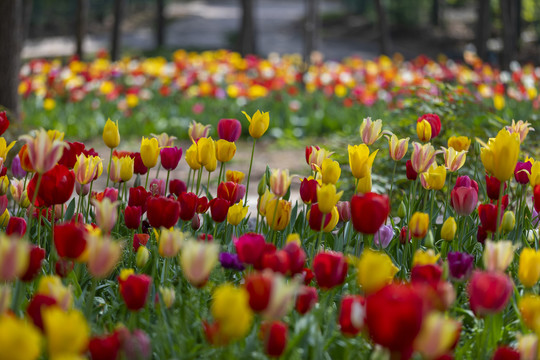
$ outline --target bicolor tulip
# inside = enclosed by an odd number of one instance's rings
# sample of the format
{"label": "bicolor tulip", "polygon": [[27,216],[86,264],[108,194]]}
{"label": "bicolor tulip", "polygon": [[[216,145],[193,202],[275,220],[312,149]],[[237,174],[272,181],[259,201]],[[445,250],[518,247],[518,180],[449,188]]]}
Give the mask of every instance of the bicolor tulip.
{"label": "bicolor tulip", "polygon": [[24,144],[19,151],[18,156],[19,156],[22,169],[27,172],[33,172],[35,171],[32,165],[32,163],[29,157],[29,153],[28,146],[27,144]]}
{"label": "bicolor tulip", "polygon": [[413,348],[428,359],[437,359],[449,352],[458,341],[461,329],[461,323],[454,319],[438,312],[433,311],[426,316],[422,324],[420,332],[414,342]]}
{"label": "bicolor tulip", "polygon": [[338,201],[336,205],[339,215],[339,220],[343,222],[347,222],[351,220],[352,215],[351,214],[351,206],[350,201]]}
{"label": "bicolor tulip", "polygon": [[290,185],[293,177],[289,175],[289,170],[273,169],[270,176],[270,187],[274,195],[278,197],[282,197],[286,195]]}
{"label": "bicolor tulip", "polygon": [[190,125],[188,130],[188,134],[190,138],[193,142],[197,142],[200,138],[204,138],[207,137],[210,129],[210,125],[204,125],[195,121],[193,121]]}
{"label": "bicolor tulip", "polygon": [[242,130],[240,121],[236,119],[221,119],[218,123],[217,128],[218,134],[220,138],[229,142],[234,142],[238,140],[241,134],[241,130]]}
{"label": "bicolor tulip", "polygon": [[523,142],[528,134],[529,131],[534,131],[534,128],[529,125],[532,125],[528,122],[522,122],[524,121],[520,120],[517,122],[514,121],[516,120],[512,120],[512,125],[506,127],[506,128],[510,134],[517,134],[519,137],[520,143],[524,143]]}
{"label": "bicolor tulip", "polygon": [[351,199],[351,216],[354,227],[357,231],[366,234],[375,234],[380,228],[386,220],[390,212],[390,205],[389,198],[385,195],[381,195],[370,192],[362,195],[354,195]]}
{"label": "bicolor tulip", "polygon": [[238,203],[244,196],[246,191],[246,187],[242,184],[235,183],[235,182],[228,181],[226,182],[221,182],[218,186],[217,193],[217,197],[228,201],[233,204]]}
{"label": "bicolor tulip", "polygon": [[87,237],[88,258],[87,263],[87,267],[90,274],[96,278],[103,279],[109,275],[117,264],[122,254],[122,247],[120,243],[113,241],[110,237],[106,236],[105,237],[92,235]]}
{"label": "bicolor tulip", "polygon": [[123,269],[118,277],[119,289],[121,295],[127,308],[131,311],[139,311],[145,306],[150,290],[152,279],[150,276],[143,274],[135,274],[133,269]]}
{"label": "bicolor tulip", "polygon": [[160,286],[159,289],[160,295],[163,302],[163,304],[167,309],[171,308],[174,303],[176,296],[175,289],[172,287],[166,287]]}
{"label": "bicolor tulip", "polygon": [[216,159],[221,162],[224,163],[228,162],[232,160],[236,152],[236,146],[234,142],[230,142],[226,140],[221,139],[215,142],[216,154]]}
{"label": "bicolor tulip", "polygon": [[371,168],[378,151],[376,150],[370,154],[369,148],[364,144],[359,145],[348,145],[349,163],[353,177],[357,179],[363,178],[371,172]]}
{"label": "bicolor tulip", "polygon": [[467,152],[466,150],[458,151],[451,147],[449,148],[444,148],[443,146],[443,151],[445,162],[446,169],[451,172],[456,172],[465,164]]}
{"label": "bicolor tulip", "polygon": [[487,315],[499,313],[506,307],[513,292],[513,283],[510,277],[503,273],[497,272],[475,271],[472,276],[467,289],[470,303],[470,307],[474,314],[481,317]]}
{"label": "bicolor tulip", "polygon": [[428,171],[428,170],[435,161],[435,157],[439,152],[435,150],[433,146],[429,143],[422,145],[416,142],[413,142],[413,152],[411,156],[411,161],[412,169],[418,174]]}
{"label": "bicolor tulip", "polygon": [[363,119],[363,121],[360,127],[360,134],[364,143],[369,146],[375,142],[382,136],[381,132],[382,128],[382,119],[377,119],[376,121],[372,121],[370,117],[368,117]]}
{"label": "bicolor tulip", "polygon": [[[339,214],[337,208],[338,207],[334,207],[330,213],[322,213],[319,208],[319,203],[314,203],[316,204],[312,204],[311,208],[308,213],[308,220],[310,228],[314,231],[320,232],[318,231],[330,232],[334,229],[337,224],[339,220]],[[324,227],[322,223],[324,218]]]}
{"label": "bicolor tulip", "polygon": [[448,147],[452,147],[455,151],[459,152],[464,151],[468,151],[469,148],[472,140],[465,136],[451,136],[448,140]]}
{"label": "bicolor tulip", "polygon": [[246,112],[242,111],[249,123],[249,134],[255,139],[262,137],[267,130],[269,126],[269,122],[270,120],[269,116],[269,112],[260,112],[258,109],[251,118]]}
{"label": "bicolor tulip", "polygon": [[402,139],[398,139],[396,135],[392,134],[388,139],[389,143],[389,149],[390,157],[395,161],[399,161],[406,155],[408,148],[409,137]]}
{"label": "bicolor tulip", "polygon": [[485,243],[483,258],[485,267],[487,271],[492,271],[505,272],[508,267],[511,263],[513,259],[514,253],[514,248],[512,242],[508,240],[503,240],[495,242],[488,240]]}
{"label": "bicolor tulip", "polygon": [[156,166],[158,159],[160,153],[159,146],[157,139],[153,138],[150,139],[143,137],[141,143],[140,150],[141,158],[143,163],[146,168],[150,169]]}
{"label": "bicolor tulip", "polygon": [[319,252],[315,257],[313,261],[313,271],[317,282],[322,289],[327,290],[340,285],[343,283],[346,277],[348,269],[348,265],[342,253],[330,251],[325,252]]}
{"label": "bicolor tulip", "polygon": [[117,148],[120,142],[120,134],[118,128],[118,121],[114,122],[109,119],[108,119],[104,127],[102,135],[103,140],[106,146],[110,148],[111,149]]}
{"label": "bicolor tulip", "polygon": [[520,150],[520,144],[519,135],[515,134],[511,134],[505,129],[501,129],[495,138],[490,138],[488,144],[482,143],[483,147],[481,150],[481,160],[487,172],[503,182],[508,180],[513,176]]}
{"label": "bicolor tulip", "polygon": [[169,147],[173,147],[174,145],[174,141],[178,139],[174,136],[170,136],[166,133],[164,132],[158,135],[152,133],[151,135],[158,140],[159,147],[162,148]]}
{"label": "bicolor tulip", "polygon": [[57,305],[62,309],[67,310],[72,307],[73,303],[73,296],[71,287],[64,285],[61,278],[57,276],[53,275],[42,275],[39,279],[37,290],[35,294],[44,295],[55,299]]}
{"label": "bicolor tulip", "polygon": [[317,171],[317,167],[321,167],[324,160],[330,157],[334,153],[318,146],[306,146],[305,151],[305,155],[306,161],[313,171]]}
{"label": "bicolor tulip", "polygon": [[419,212],[415,212],[411,217],[409,224],[409,228],[413,237],[416,238],[421,239],[425,237],[427,233],[429,226],[429,214]]}
{"label": "bicolor tulip", "polygon": [[108,171],[109,179],[114,183],[118,183],[122,181],[121,172],[121,165],[120,158],[115,156],[114,155],[111,159],[110,165],[108,169]]}
{"label": "bicolor tulip", "polygon": [[183,233],[180,230],[172,228],[174,229],[162,229],[159,235],[158,249],[159,253],[162,257],[171,258],[177,256],[180,251],[183,242],[185,237]]}
{"label": "bicolor tulip", "polygon": [[423,121],[427,121],[429,124],[431,128],[431,138],[434,138],[438,136],[440,132],[441,128],[441,122],[439,116],[435,114],[424,114],[417,119],[417,123],[419,123]]}
{"label": "bicolor tulip", "polygon": [[188,240],[184,242],[180,256],[180,262],[184,275],[190,284],[196,287],[200,287],[204,286],[208,279],[211,272],[218,262],[219,249],[219,245],[211,242],[201,242],[193,240]]}
{"label": "bicolor tulip", "polygon": [[292,204],[288,201],[276,199],[269,201],[266,207],[266,220],[269,227],[274,230],[280,231],[285,229],[289,223],[292,209]]}
{"label": "bicolor tulip", "polygon": [[373,293],[392,282],[394,277],[399,270],[394,264],[391,259],[386,253],[374,251],[370,249],[366,249],[362,254],[356,265],[357,269],[357,282],[362,288],[365,294]]}
{"label": "bicolor tulip", "polygon": [[99,157],[93,156],[87,156],[84,154],[80,154],[77,158],[76,162],[73,168],[74,169],[75,179],[79,184],[84,185],[89,183],[94,180],[98,172],[99,166],[102,161]]}
{"label": "bicolor tulip", "polygon": [[92,203],[95,207],[96,221],[97,224],[101,229],[104,233],[110,233],[112,229],[116,223],[117,219],[117,208],[120,202],[116,201],[112,201],[108,198],[105,197],[100,201],[93,200]]}
{"label": "bicolor tulip", "polygon": [[30,245],[25,240],[19,239],[16,237],[9,237],[4,234],[0,236],[0,281],[8,282],[13,281],[24,275],[28,268],[29,262]]}

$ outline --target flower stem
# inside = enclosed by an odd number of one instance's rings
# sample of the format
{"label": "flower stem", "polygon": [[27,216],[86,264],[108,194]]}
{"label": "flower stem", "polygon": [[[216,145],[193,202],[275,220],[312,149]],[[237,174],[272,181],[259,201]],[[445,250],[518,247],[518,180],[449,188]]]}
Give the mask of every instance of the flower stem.
{"label": "flower stem", "polygon": [[168,185],[169,185],[170,170],[167,171],[166,183],[165,192],[165,196],[167,196]]}
{"label": "flower stem", "polygon": [[500,237],[500,216],[502,208],[502,201],[504,190],[505,181],[501,181],[499,192],[499,197],[498,201],[497,210],[496,227],[497,225],[496,232],[496,240],[498,241]]}
{"label": "flower stem", "polygon": [[87,221],[90,221],[91,220],[90,211],[91,200],[93,184],[94,181],[92,180],[90,184],[89,195],[88,203],[87,208],[87,209],[86,213]]}
{"label": "flower stem", "polygon": [[147,190],[148,183],[150,171],[150,169],[148,169],[146,176],[145,186],[145,190]]}
{"label": "flower stem", "polygon": [[247,201],[249,189],[250,181],[250,177],[252,169],[252,166],[254,155],[256,140],[257,139],[253,139],[253,143],[251,155],[250,164],[249,168],[247,181],[246,188],[246,192],[244,202],[244,206],[247,206]]}
{"label": "flower stem", "polygon": [[107,188],[109,184],[110,174],[111,163],[112,161],[113,150],[111,147],[110,152],[110,154],[108,166],[107,175],[106,188]]}
{"label": "flower stem", "polygon": [[87,295],[85,316],[88,321],[92,321],[92,312],[94,299],[96,291],[97,283],[98,282],[96,278],[92,277],[90,290]]}

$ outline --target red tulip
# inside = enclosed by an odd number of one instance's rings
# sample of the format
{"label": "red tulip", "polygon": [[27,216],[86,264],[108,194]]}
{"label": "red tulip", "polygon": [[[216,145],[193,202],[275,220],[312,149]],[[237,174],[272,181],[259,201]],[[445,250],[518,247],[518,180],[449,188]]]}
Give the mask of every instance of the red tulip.
{"label": "red tulip", "polygon": [[417,123],[423,121],[421,120],[425,120],[430,124],[431,128],[431,138],[434,138],[438,136],[440,132],[441,128],[441,122],[439,116],[435,114],[425,114],[423,115],[417,119]]}
{"label": "red tulip", "polygon": [[119,284],[119,289],[127,308],[132,311],[137,311],[141,309],[145,306],[148,296],[152,279],[150,276],[143,274],[129,274],[126,279],[118,278]]}
{"label": "red tulip", "polygon": [[424,283],[429,285],[435,288],[441,280],[442,274],[442,270],[439,266],[432,264],[428,264],[426,265],[418,265],[414,266],[411,270],[411,283],[415,284],[416,283]]}
{"label": "red tulip", "polygon": [[187,192],[187,187],[185,183],[181,180],[177,179],[171,179],[169,183],[169,193],[172,194],[176,195],[177,198],[179,198],[181,194]]}
{"label": "red tulip", "polygon": [[134,234],[133,241],[133,248],[134,252],[138,252],[137,251],[140,246],[146,246],[150,237],[150,235],[146,234]]}
{"label": "red tulip", "polygon": [[520,360],[521,358],[519,351],[507,346],[499,346],[493,355],[492,360]]}
{"label": "red tulip", "polygon": [[406,243],[411,241],[411,233],[407,226],[403,226],[400,231],[400,243],[404,245]]}
{"label": "red tulip", "polygon": [[25,273],[20,279],[25,282],[29,282],[33,280],[39,273],[41,269],[42,263],[45,257],[45,250],[36,245],[31,245],[29,256],[29,260],[28,267]]}
{"label": "red tulip", "polygon": [[90,353],[92,360],[117,360],[121,345],[119,334],[115,332],[107,335],[99,336],[95,336],[91,338],[88,345],[88,349]]}
{"label": "red tulip", "polygon": [[306,204],[316,203],[317,201],[317,189],[319,186],[317,180],[304,178],[301,182],[300,189],[300,196],[303,202]]}
{"label": "red tulip", "polygon": [[303,315],[312,309],[318,300],[318,294],[316,288],[302,285],[299,290],[297,295],[295,309],[296,307],[297,312]]}
{"label": "red tulip", "polygon": [[306,258],[306,254],[304,250],[295,242],[289,242],[282,250],[287,254],[289,262],[289,274],[292,276],[296,274],[301,273],[305,265]]}
{"label": "red tulip", "polygon": [[128,206],[137,206],[141,208],[141,212],[143,215],[146,211],[146,201],[151,194],[151,193],[147,192],[144,187],[140,186],[136,187],[133,187],[129,189],[129,195]]}
{"label": "red tulip", "polygon": [[457,179],[456,184],[451,192],[451,205],[454,209],[458,215],[465,216],[470,215],[476,208],[478,200],[478,184],[467,176],[462,176]]}
{"label": "red tulip", "polygon": [[413,181],[417,179],[418,175],[414,169],[412,165],[412,161],[411,160],[407,160],[406,163],[406,175],[407,179]]}
{"label": "red tulip", "polygon": [[[483,229],[487,232],[495,233],[497,230],[497,205],[493,204],[482,204],[478,206],[478,210],[479,216]],[[504,207],[502,207],[499,215],[500,221],[504,213]]]}
{"label": "red tulip", "polygon": [[262,258],[266,243],[263,235],[255,233],[247,233],[234,240],[234,245],[239,259],[242,263],[247,264],[254,265]]}
{"label": "red tulip", "polygon": [[262,270],[264,269],[262,260],[265,254],[271,254],[276,252],[277,251],[276,246],[270,243],[265,243],[261,255],[253,266],[256,270]]}
{"label": "red tulip", "polygon": [[503,273],[479,271],[475,271],[470,280],[467,290],[469,295],[470,307],[473,312],[478,316],[484,316],[501,312],[506,306],[513,291],[513,282],[507,275]]}
{"label": "red tulip", "polygon": [[74,261],[65,258],[61,258],[56,261],[55,266],[55,272],[59,277],[64,278],[68,276],[70,272],[74,269]]}
{"label": "red tulip", "polygon": [[314,277],[313,271],[312,270],[308,268],[304,268],[302,271],[303,281],[304,279],[304,285],[306,285],[306,286],[310,284]]}
{"label": "red tulip", "polygon": [[1,135],[6,131],[10,124],[5,111],[1,111],[0,114],[0,135]]}
{"label": "red tulip", "polygon": [[181,158],[182,154],[182,148],[174,147],[166,147],[161,149],[160,153],[161,159],[161,164],[164,169],[170,171],[176,169]]}
{"label": "red tulip", "polygon": [[242,128],[241,129],[241,124],[239,120],[235,119],[221,119],[218,123],[217,128],[218,134],[220,138],[230,142],[235,142],[240,137]]}
{"label": "red tulip", "polygon": [[266,323],[261,325],[261,332],[263,336],[264,342],[265,352],[268,356],[273,357],[280,357],[283,353],[286,347],[287,343],[288,328],[286,324],[280,321],[274,321],[270,323]]}
{"label": "red tulip", "polygon": [[69,146],[63,150],[63,154],[61,158],[58,163],[65,166],[70,169],[74,169],[73,168],[77,160],[77,156],[83,153],[85,149],[85,145],[80,142],[65,142]]}
{"label": "red tulip", "polygon": [[125,209],[124,214],[124,218],[125,224],[128,229],[138,229],[141,223],[141,208],[138,206],[127,206]]}
{"label": "red tulip", "polygon": [[6,228],[6,233],[7,235],[11,235],[13,234],[18,236],[21,237],[26,233],[27,228],[27,224],[25,219],[24,218],[16,217],[11,217]]}
{"label": "red tulip", "polygon": [[227,214],[230,206],[230,202],[227,200],[220,198],[215,198],[210,201],[210,208],[212,220],[217,223],[219,223],[223,222],[227,218]]}
{"label": "red tulip", "polygon": [[366,324],[368,328],[371,339],[376,343],[387,348],[393,352],[410,352],[413,342],[420,331],[423,318],[423,304],[422,299],[412,286],[397,284],[390,284],[375,293],[368,296],[366,300]]}
{"label": "red tulip", "polygon": [[[501,184],[499,180],[495,177],[486,175],[485,177],[486,183],[486,190],[488,197],[492,200],[497,200],[499,199],[500,191],[500,186]],[[505,182],[504,189],[505,191],[507,187],[507,186]]]}
{"label": "red tulip", "polygon": [[[74,190],[75,178],[73,171],[71,171],[63,165],[55,165],[52,169],[43,174],[35,203],[36,207],[47,207],[58,204],[63,204],[69,200]],[[34,197],[34,193],[39,175],[36,173],[28,184],[28,196],[31,201]]]}
{"label": "red tulip", "polygon": [[139,152],[135,152],[137,153],[131,153],[130,157],[134,159],[134,172],[135,174],[144,175],[146,174],[148,170],[144,164],[142,160],[141,156]]}
{"label": "red tulip", "polygon": [[340,329],[343,334],[349,336],[355,336],[363,329],[365,321],[365,299],[359,295],[348,295],[343,297],[341,304],[338,321],[339,321]]}
{"label": "red tulip", "polygon": [[342,253],[330,251],[326,252],[321,252],[316,255],[313,261],[313,270],[317,282],[322,289],[330,289],[343,283],[346,277],[348,269],[347,263]]}
{"label": "red tulip", "polygon": [[197,199],[196,212],[196,213],[201,214],[205,214],[208,209],[210,205],[210,204],[206,196],[202,196]]}
{"label": "red tulip", "polygon": [[322,224],[324,216],[324,228],[326,228],[332,220],[332,214],[323,214],[319,209],[318,203],[314,203],[316,204],[312,204],[309,214],[308,222],[310,227],[313,231],[320,232],[323,228]]}
{"label": "red tulip", "polygon": [[217,198],[228,200],[232,204],[239,202],[245,194],[246,189],[245,185],[236,183],[231,181],[226,182],[221,182],[218,187],[217,192]]}
{"label": "red tulip", "polygon": [[43,333],[44,329],[42,315],[42,309],[52,306],[57,305],[57,302],[55,298],[48,296],[39,294],[35,294],[29,303],[26,309],[27,314],[32,320],[35,326],[39,328]]}
{"label": "red tulip", "polygon": [[354,227],[357,231],[366,234],[375,234],[384,223],[390,212],[390,205],[389,198],[385,195],[381,195],[370,192],[363,195],[354,195],[351,200],[351,214]]}
{"label": "red tulip", "polygon": [[84,227],[81,223],[71,222],[67,222],[65,223],[54,226],[54,243],[59,256],[71,259],[76,259],[85,251],[87,242],[86,241],[86,231]]}
{"label": "red tulip", "polygon": [[267,274],[263,273],[252,273],[246,277],[245,282],[245,288],[249,295],[249,304],[252,310],[256,312],[261,312],[265,310],[269,304],[271,295],[273,282],[273,278]]}
{"label": "red tulip", "polygon": [[540,212],[540,184],[535,186],[533,192],[534,196],[533,199],[534,203],[534,207],[537,212]]}
{"label": "red tulip", "polygon": [[195,214],[198,201],[197,195],[191,192],[184,192],[178,197],[178,201],[180,205],[180,218],[184,221],[191,221]]}
{"label": "red tulip", "polygon": [[149,197],[146,202],[147,206],[147,217],[152,227],[157,228],[163,227],[168,228],[173,227],[177,222],[179,218],[180,212],[180,205],[177,201],[164,197]]}
{"label": "red tulip", "polygon": [[289,260],[288,255],[285,251],[281,250],[275,252],[263,254],[262,259],[262,265],[264,269],[270,269],[275,272],[282,273],[280,274],[286,275],[289,269]]}

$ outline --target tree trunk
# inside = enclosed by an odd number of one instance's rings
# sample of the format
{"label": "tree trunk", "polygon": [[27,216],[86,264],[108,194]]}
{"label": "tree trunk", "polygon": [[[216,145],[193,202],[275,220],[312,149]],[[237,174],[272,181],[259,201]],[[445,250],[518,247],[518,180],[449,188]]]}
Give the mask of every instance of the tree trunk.
{"label": "tree trunk", "polygon": [[114,0],[114,20],[112,32],[111,45],[111,60],[116,61],[119,57],[121,45],[121,25],[124,13],[124,0]]}
{"label": "tree trunk", "polygon": [[78,58],[82,60],[84,55],[83,48],[84,37],[85,37],[87,30],[88,15],[89,9],[89,5],[88,0],[78,0],[77,3],[76,41],[76,54]]}
{"label": "tree trunk", "polygon": [[500,8],[502,16],[503,30],[503,50],[501,54],[501,67],[504,69],[508,69],[511,61],[514,60],[518,47],[518,42],[519,34],[517,34],[518,20],[520,16],[517,11],[514,0],[500,0]]}
{"label": "tree trunk", "polygon": [[380,54],[389,54],[391,50],[391,45],[390,32],[389,25],[387,20],[385,11],[381,0],[375,0],[376,9],[378,17],[378,26],[380,34]]}
{"label": "tree trunk", "polygon": [[164,12],[165,6],[165,0],[157,0],[156,15],[156,47],[159,48],[163,47],[165,40],[165,16]]}
{"label": "tree trunk", "polygon": [[31,16],[32,12],[33,4],[33,0],[23,0],[23,7],[22,32],[22,41],[27,40],[30,29]]}
{"label": "tree trunk", "polygon": [[432,25],[434,26],[438,26],[440,22],[440,5],[439,0],[432,0],[431,19]]}
{"label": "tree trunk", "polygon": [[489,39],[491,32],[491,11],[490,0],[478,0],[477,7],[477,30],[476,43],[477,53],[479,57],[485,61],[487,60],[487,40]]}
{"label": "tree trunk", "polygon": [[319,32],[319,0],[305,0],[305,10],[306,8],[305,20],[304,37],[305,35],[304,44],[304,61],[306,64],[310,63],[310,59],[311,55],[314,51],[318,50]]}
{"label": "tree trunk", "polygon": [[22,0],[0,0],[0,14],[2,14],[2,20],[0,23],[0,107],[6,107],[11,113],[11,118],[15,119],[19,119],[20,113],[20,105],[18,91],[18,80],[20,68],[20,61],[22,45],[23,4]]}
{"label": "tree trunk", "polygon": [[254,19],[254,0],[241,0],[242,10],[242,14],[240,34],[240,53],[244,56],[248,54],[256,54],[256,39]]}

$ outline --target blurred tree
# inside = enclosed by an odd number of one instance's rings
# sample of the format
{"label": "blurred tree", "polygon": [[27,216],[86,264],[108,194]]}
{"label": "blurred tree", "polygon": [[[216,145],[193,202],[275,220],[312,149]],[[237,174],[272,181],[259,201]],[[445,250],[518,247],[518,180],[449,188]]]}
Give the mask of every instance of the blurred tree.
{"label": "blurred tree", "polygon": [[12,118],[19,118],[20,112],[20,105],[18,91],[18,78],[20,67],[20,60],[22,47],[23,31],[23,0],[0,0],[0,13],[2,17],[0,25],[0,105],[6,108],[12,112]]}
{"label": "blurred tree", "polygon": [[490,0],[477,0],[477,20],[476,43],[477,53],[480,58],[487,61],[487,40],[489,39],[491,31],[491,11]]}
{"label": "blurred tree", "polygon": [[164,45],[165,39],[165,0],[157,0],[156,3],[156,48],[160,48]]}
{"label": "blurred tree", "polygon": [[82,60],[84,55],[83,50],[83,46],[84,38],[86,34],[88,21],[89,5],[88,0],[78,0],[77,3],[76,28],[76,55]]}
{"label": "blurred tree", "polygon": [[124,13],[124,0],[114,0],[114,19],[112,31],[111,46],[111,59],[114,61],[118,59],[120,54],[121,42],[121,26]]}
{"label": "blurred tree", "polygon": [[507,69],[511,61],[515,59],[515,56],[518,50],[518,44],[520,33],[521,3],[521,0],[500,0],[500,7],[502,20],[503,44],[503,49],[501,55],[501,68]]}
{"label": "blurred tree", "polygon": [[378,26],[380,35],[379,39],[380,49],[380,54],[390,54],[391,46],[390,29],[385,10],[381,0],[375,0],[376,10],[378,18]]}
{"label": "blurred tree", "polygon": [[319,0],[305,0],[305,7],[306,15],[305,13],[304,34],[304,52],[303,56],[305,64],[309,64],[311,55],[313,52],[318,50],[319,32],[320,23],[319,14]]}
{"label": "blurred tree", "polygon": [[240,38],[240,53],[244,56],[248,54],[256,54],[256,32],[254,20],[254,4],[255,0],[241,0],[242,15],[241,19]]}

